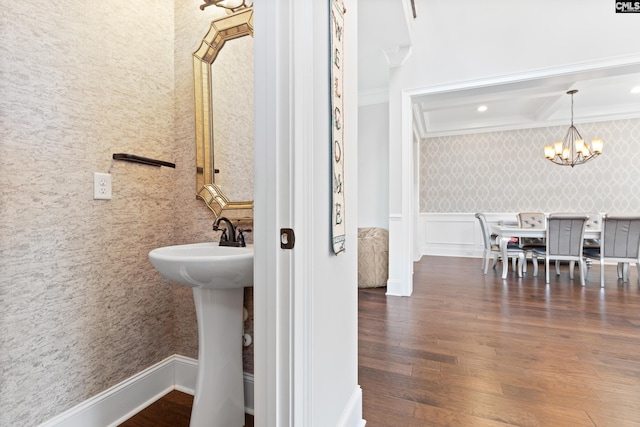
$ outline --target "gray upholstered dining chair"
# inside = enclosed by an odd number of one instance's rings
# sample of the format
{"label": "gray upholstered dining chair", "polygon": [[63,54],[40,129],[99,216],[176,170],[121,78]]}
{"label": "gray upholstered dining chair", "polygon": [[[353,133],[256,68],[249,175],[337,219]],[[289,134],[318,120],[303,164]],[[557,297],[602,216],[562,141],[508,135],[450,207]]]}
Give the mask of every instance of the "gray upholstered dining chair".
{"label": "gray upholstered dining chair", "polygon": [[[585,232],[592,230],[600,230],[602,223],[602,215],[598,213],[587,213],[588,217],[585,224]],[[586,251],[588,249],[599,249],[600,245],[600,239],[586,239],[585,237],[583,249]],[[573,279],[573,274],[575,263],[574,261],[571,261],[569,266],[570,270],[570,278]],[[586,257],[585,261],[587,266],[591,265],[592,260]],[[556,271],[559,275],[559,262],[556,262]]]}
{"label": "gray upholstered dining chair", "polygon": [[585,248],[584,253],[586,257],[600,261],[600,277],[601,287],[604,287],[604,264],[606,261],[618,263],[618,266],[625,266],[621,274],[623,281],[629,281],[629,271],[628,267],[629,263],[635,263],[638,271],[638,280],[640,284],[640,215],[607,214],[602,221],[602,230],[600,247],[596,248]]}
{"label": "gray upholstered dining chair", "polygon": [[[483,252],[483,261],[482,268],[485,274],[487,274],[490,256],[493,256],[493,263],[492,268],[495,268],[497,261],[501,256],[501,250],[495,236],[491,235],[485,215],[481,213],[476,213],[475,216],[478,219],[482,233],[484,249]],[[518,276],[522,278],[522,266],[524,258],[524,253],[517,243],[509,243],[507,249],[508,249],[507,256],[513,260],[512,265],[513,269],[518,269]],[[507,262],[510,260],[503,260],[503,262]]]}
{"label": "gray upholstered dining chair", "polygon": [[[547,221],[546,214],[539,212],[525,212],[517,214],[518,228],[546,229]],[[546,248],[545,238],[519,238],[519,245],[522,249],[524,253],[523,272],[527,272],[527,255],[532,253],[532,261],[537,262],[533,256],[533,250],[536,248]]]}
{"label": "gray upholstered dining chair", "polygon": [[[549,260],[577,262],[580,270],[581,285],[585,287],[585,274],[586,267],[583,256],[584,234],[587,215],[573,214],[562,214],[558,213],[549,215],[547,220],[546,245],[545,249],[539,248],[534,249],[534,257],[545,257],[545,264],[546,284],[550,282],[549,277]],[[534,265],[534,276],[537,276],[537,261]],[[572,269],[570,269],[570,274],[573,279]],[[556,274],[559,274],[557,267]]]}

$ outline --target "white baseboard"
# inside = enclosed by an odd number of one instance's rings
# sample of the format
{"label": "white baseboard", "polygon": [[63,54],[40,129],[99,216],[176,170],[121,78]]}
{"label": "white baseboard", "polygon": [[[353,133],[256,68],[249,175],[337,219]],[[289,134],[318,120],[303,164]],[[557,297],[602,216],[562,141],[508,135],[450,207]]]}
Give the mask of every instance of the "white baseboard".
{"label": "white baseboard", "polygon": [[387,290],[385,294],[387,296],[406,296],[401,292],[397,291],[402,288],[402,283],[398,280],[388,280],[387,283]]}
{"label": "white baseboard", "polygon": [[[194,359],[178,355],[173,355],[74,407],[40,425],[39,427],[115,427],[142,410],[173,390],[178,390],[193,395],[197,376],[198,362]],[[254,414],[254,399],[253,395],[254,385],[253,375],[244,373],[245,411],[250,414]]]}
{"label": "white baseboard", "polygon": [[173,359],[174,373],[174,389],[192,395],[194,395],[197,376],[198,361],[195,359],[177,355],[169,357]]}
{"label": "white baseboard", "polygon": [[337,427],[365,427],[366,421],[362,417],[362,391],[361,386],[357,385],[342,414],[337,424]]}
{"label": "white baseboard", "polygon": [[254,401],[254,374],[244,373],[243,375],[244,391],[245,409],[245,413],[252,415],[255,415],[254,410],[255,406]]}

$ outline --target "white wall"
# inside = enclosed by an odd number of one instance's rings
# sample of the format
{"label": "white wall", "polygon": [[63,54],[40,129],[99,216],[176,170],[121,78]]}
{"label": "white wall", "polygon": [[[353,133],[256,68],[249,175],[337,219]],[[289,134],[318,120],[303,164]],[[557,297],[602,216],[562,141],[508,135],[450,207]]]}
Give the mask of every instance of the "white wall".
{"label": "white wall", "polygon": [[[411,163],[411,156],[405,152],[411,148],[411,127],[406,125],[411,112],[407,106],[409,94],[454,83],[479,81],[484,78],[534,72],[544,74],[544,70],[556,70],[562,67],[587,67],[601,60],[637,55],[637,45],[628,41],[640,38],[640,28],[633,14],[626,15],[616,14],[612,3],[598,0],[574,0],[559,2],[553,0],[512,2],[501,0],[451,2],[444,0],[416,0],[418,18],[411,27],[413,46],[413,53],[402,67],[390,71],[390,117],[389,121],[390,143],[394,148],[389,151],[389,218],[398,224],[390,232],[390,284],[397,284],[400,290],[409,289],[412,276],[411,256],[407,256],[412,246],[411,211],[406,192],[396,190],[410,185],[412,177],[405,174]],[[567,31],[567,24],[576,24],[577,31]],[[400,148],[397,141],[402,141]]]}
{"label": "white wall", "polygon": [[388,125],[389,115],[388,102],[371,105],[360,106],[358,110],[358,199],[358,227],[380,227],[388,229],[389,204],[388,199],[389,188],[388,173],[389,130]]}
{"label": "white wall", "polygon": [[344,182],[346,219],[346,252],[336,256],[331,249],[330,241],[331,183],[329,117],[329,89],[326,84],[329,80],[329,67],[322,66],[329,58],[329,40],[327,36],[329,17],[327,3],[313,1],[314,41],[314,81],[314,107],[313,192],[314,196],[312,227],[313,231],[312,268],[311,282],[302,284],[311,290],[312,314],[312,353],[312,400],[311,425],[320,427],[341,425],[341,418],[354,393],[359,390],[357,383],[357,276],[358,160],[357,54],[357,1],[345,1],[346,8],[344,37],[346,53],[354,52],[345,56],[344,109],[345,173]]}

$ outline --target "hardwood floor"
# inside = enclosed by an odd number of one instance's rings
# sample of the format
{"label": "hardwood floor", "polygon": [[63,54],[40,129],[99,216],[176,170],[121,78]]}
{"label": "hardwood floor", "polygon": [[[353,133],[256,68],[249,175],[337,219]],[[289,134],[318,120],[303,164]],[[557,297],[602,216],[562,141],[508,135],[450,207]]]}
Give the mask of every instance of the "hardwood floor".
{"label": "hardwood floor", "polygon": [[359,383],[363,390],[363,414],[368,427],[467,426],[640,426],[640,294],[635,267],[629,284],[616,281],[615,267],[606,267],[606,288],[599,289],[599,266],[591,267],[586,287],[582,289],[577,271],[574,281],[568,278],[568,268],[564,265],[559,278],[552,273],[550,286],[545,286],[544,265],[537,277],[518,278],[512,272],[505,282],[500,277],[501,270],[492,270],[484,277],[479,259],[424,257],[415,267],[413,297],[386,297],[384,288],[359,290]]}
{"label": "hardwood floor", "polygon": [[[191,409],[193,402],[193,396],[179,391],[172,391],[142,411],[120,425],[119,427],[189,427]],[[245,427],[254,427],[254,420],[252,415],[245,414]]]}
{"label": "hardwood floor", "polygon": [[[363,415],[369,427],[475,426],[640,427],[640,292],[635,267],[629,284],[617,281],[615,267],[606,267],[606,288],[600,290],[598,266],[592,267],[585,288],[581,287],[577,269],[574,281],[569,279],[567,265],[563,266],[561,276],[551,275],[551,285],[545,286],[543,265],[537,278],[531,277],[531,267],[527,277],[519,279],[511,271],[506,282],[500,278],[501,270],[490,270],[486,276],[481,273],[479,259],[424,257],[415,267],[413,296],[409,298],[385,296],[386,288],[359,289],[359,383],[363,390]],[[173,427],[188,426],[192,397],[178,392],[173,392],[122,425],[126,427]]]}

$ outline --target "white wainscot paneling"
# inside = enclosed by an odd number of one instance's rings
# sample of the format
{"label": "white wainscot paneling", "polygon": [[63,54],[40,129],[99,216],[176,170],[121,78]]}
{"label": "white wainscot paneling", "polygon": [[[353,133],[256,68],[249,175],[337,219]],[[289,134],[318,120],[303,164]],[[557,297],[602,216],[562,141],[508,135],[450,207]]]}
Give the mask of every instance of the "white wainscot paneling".
{"label": "white wainscot paneling", "polygon": [[[481,230],[474,213],[423,213],[419,215],[419,228],[418,237],[421,243],[420,247],[421,255],[468,257],[482,257],[483,246]],[[511,223],[516,223],[516,213],[485,213],[488,222],[494,222],[503,221]]]}

